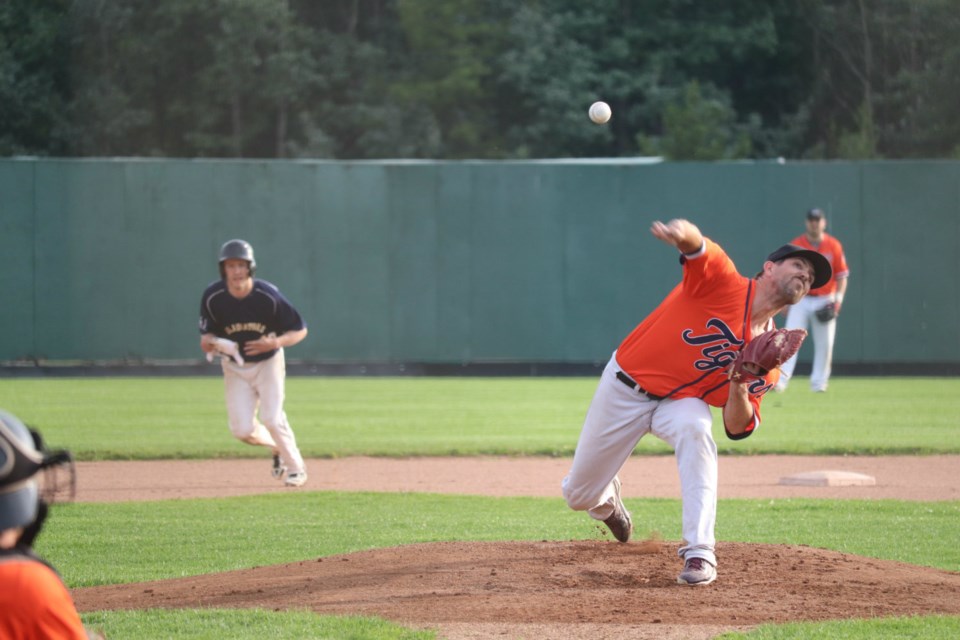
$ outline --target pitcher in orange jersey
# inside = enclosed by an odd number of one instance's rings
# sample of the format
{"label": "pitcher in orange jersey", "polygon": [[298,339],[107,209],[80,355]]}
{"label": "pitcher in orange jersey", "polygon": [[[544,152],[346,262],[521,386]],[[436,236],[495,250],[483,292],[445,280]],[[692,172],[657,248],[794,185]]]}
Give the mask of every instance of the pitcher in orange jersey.
{"label": "pitcher in orange jersey", "polygon": [[[816,208],[807,212],[806,219],[806,231],[791,242],[796,245],[819,252],[825,256],[832,266],[832,278],[822,286],[813,288],[801,301],[789,307],[785,327],[790,328],[809,328],[813,340],[814,350],[809,387],[815,392],[826,392],[832,368],[832,357],[836,332],[837,319],[847,290],[849,271],[841,241],[825,232],[827,222],[823,210]],[[798,359],[796,354],[782,365],[782,375],[774,390],[785,391]],[[833,312],[820,316],[821,311],[830,306]]]}
{"label": "pitcher in orange jersey", "polygon": [[773,316],[831,278],[831,264],[818,252],[787,244],[770,254],[755,279],[740,275],[723,249],[687,220],[654,221],[650,233],[681,252],[682,281],[620,344],[605,368],[585,420],[570,470],[561,487],[571,509],[587,511],[592,518],[603,521],[619,541],[627,543],[633,530],[631,516],[621,501],[619,471],[641,438],[650,432],[675,450],[681,485],[683,546],[678,551],[685,564],[677,582],[690,585],[707,585],[716,579],[715,528],[717,498],[717,449],[711,433],[711,406],[721,407],[726,434],[732,439],[743,439],[760,426],[760,404],[763,396],[777,381],[780,372],[774,368],[762,381],[740,383],[729,379],[728,371],[738,352],[756,336],[774,328]]}

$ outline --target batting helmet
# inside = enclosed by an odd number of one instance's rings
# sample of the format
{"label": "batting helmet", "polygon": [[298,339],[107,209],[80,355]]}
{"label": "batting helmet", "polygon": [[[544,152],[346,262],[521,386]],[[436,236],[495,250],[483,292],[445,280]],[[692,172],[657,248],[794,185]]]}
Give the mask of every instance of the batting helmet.
{"label": "batting helmet", "polygon": [[30,432],[17,417],[0,410],[0,530],[25,526],[33,522],[37,515],[38,503],[38,490],[37,483],[33,476],[40,470],[42,463],[42,456],[37,450]]}
{"label": "batting helmet", "polygon": [[[75,488],[75,474],[72,457],[68,451],[45,452],[41,436],[37,432],[29,429],[15,416],[0,409],[0,530],[19,527],[30,529],[38,519],[38,512],[45,512],[46,503],[52,502],[59,491],[68,491],[71,498]],[[61,466],[66,467],[69,487],[59,486],[55,470]],[[41,471],[48,475],[41,492],[36,476]]]}
{"label": "batting helmet", "polygon": [[219,251],[219,265],[221,277],[225,277],[223,262],[228,259],[240,259],[248,262],[251,278],[256,270],[256,263],[252,246],[246,241],[239,239],[235,239],[225,242]]}

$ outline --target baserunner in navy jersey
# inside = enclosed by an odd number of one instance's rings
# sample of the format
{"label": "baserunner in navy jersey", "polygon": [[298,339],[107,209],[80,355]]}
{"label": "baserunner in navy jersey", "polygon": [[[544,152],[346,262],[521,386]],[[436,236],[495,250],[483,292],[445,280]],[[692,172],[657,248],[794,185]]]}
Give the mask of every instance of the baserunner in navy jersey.
{"label": "baserunner in navy jersey", "polygon": [[229,427],[234,437],[248,444],[267,447],[273,451],[272,475],[289,486],[302,486],[307,480],[305,465],[283,408],[285,372],[284,348],[296,345],[307,336],[307,328],[298,311],[273,284],[253,277],[256,265],[252,246],[247,241],[237,239],[226,242],[219,252],[220,279],[207,287],[202,296],[199,327],[201,333],[200,348],[209,355],[220,355],[224,378]]}

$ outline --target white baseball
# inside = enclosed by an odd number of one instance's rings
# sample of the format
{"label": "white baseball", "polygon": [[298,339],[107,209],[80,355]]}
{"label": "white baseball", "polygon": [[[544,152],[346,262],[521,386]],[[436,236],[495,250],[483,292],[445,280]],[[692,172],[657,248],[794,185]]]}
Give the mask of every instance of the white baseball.
{"label": "white baseball", "polygon": [[590,106],[588,114],[590,118],[594,123],[601,124],[608,122],[612,115],[611,107],[605,102],[601,101],[597,101]]}

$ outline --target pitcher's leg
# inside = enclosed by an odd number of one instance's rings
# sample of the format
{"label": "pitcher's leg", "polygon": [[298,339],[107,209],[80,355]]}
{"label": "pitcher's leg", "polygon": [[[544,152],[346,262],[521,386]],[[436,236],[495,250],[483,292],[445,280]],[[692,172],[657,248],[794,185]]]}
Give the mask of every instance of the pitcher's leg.
{"label": "pitcher's leg", "polygon": [[285,396],[285,363],[283,349],[280,349],[273,357],[259,364],[261,368],[257,376],[257,387],[260,399],[260,419],[272,435],[281,458],[288,471],[288,475],[302,473],[305,469],[303,459],[296,443],[296,439],[283,408]]}
{"label": "pitcher's leg", "polygon": [[604,520],[613,513],[617,497],[615,482],[618,472],[632,452],[640,438],[648,431],[649,417],[657,405],[626,386],[616,378],[617,366],[615,360],[611,359],[601,376],[598,386],[586,416],[569,473],[562,482],[563,494],[571,510],[588,511],[593,519]]}
{"label": "pitcher's leg", "polygon": [[652,433],[674,447],[681,488],[682,506],[682,527],[684,543],[678,553],[686,559],[701,558],[715,566],[715,534],[718,476],[717,449],[711,433],[712,416],[708,405],[695,397],[673,401],[664,401],[654,417]]}

